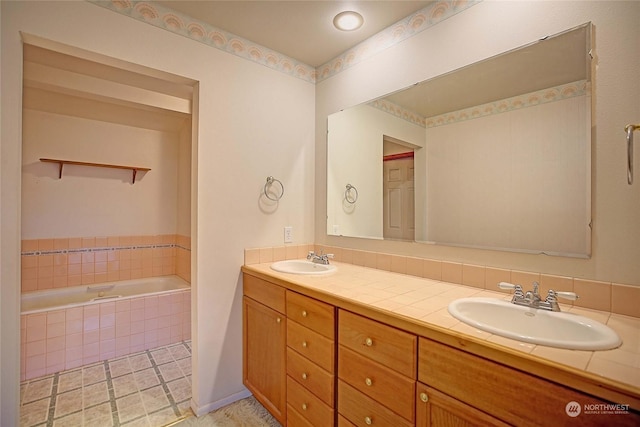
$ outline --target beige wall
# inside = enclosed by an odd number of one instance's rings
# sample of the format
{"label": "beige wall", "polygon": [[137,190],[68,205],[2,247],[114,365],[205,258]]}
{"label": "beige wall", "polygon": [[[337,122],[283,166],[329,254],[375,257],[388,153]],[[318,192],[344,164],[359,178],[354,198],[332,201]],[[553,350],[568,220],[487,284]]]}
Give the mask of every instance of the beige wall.
{"label": "beige wall", "polygon": [[[640,68],[640,53],[637,43],[640,38],[640,2],[579,1],[554,1],[508,2],[484,1],[318,84],[316,90],[316,242],[328,245],[483,265],[640,285],[640,185],[628,186],[626,182],[626,147],[623,126],[640,121],[640,80],[637,73]],[[326,187],[326,119],[329,114],[449,71],[579,25],[589,21],[595,25],[595,63],[592,160],[593,176],[593,212],[592,257],[587,260],[419,244],[326,236]],[[636,150],[635,163],[640,164],[640,150]]]}
{"label": "beige wall", "polygon": [[590,127],[587,126],[590,97],[585,95],[557,101],[427,128],[426,197],[426,215],[422,218],[426,226],[426,238],[417,240],[454,244],[460,246],[513,249],[532,253],[541,252],[582,257],[589,255],[591,210],[590,199]]}
{"label": "beige wall", "polygon": [[[199,82],[195,108],[198,115],[195,125],[197,144],[194,148],[191,227],[192,231],[192,327],[194,373],[193,406],[197,412],[205,412],[246,394],[241,378],[242,364],[241,280],[239,273],[245,247],[275,246],[282,243],[284,226],[293,226],[295,243],[311,241],[313,237],[314,141],[314,85],[304,81],[85,2],[1,2],[2,80],[0,157],[2,161],[0,226],[1,240],[1,346],[2,380],[0,384],[2,408],[0,425],[15,425],[18,419],[19,325],[18,319],[19,293],[21,134],[22,110],[21,102],[22,48],[19,31],[24,32],[189,78]],[[285,196],[276,206],[266,205],[260,195],[268,175],[281,179],[286,188]]]}
{"label": "beige wall", "polygon": [[[23,114],[22,239],[36,239],[68,237],[176,234],[178,212],[179,132],[164,132],[25,109]],[[40,157],[133,166],[148,167],[150,171],[138,174],[133,185],[131,171],[68,165],[63,168],[63,178],[58,181],[58,164],[39,162]]]}

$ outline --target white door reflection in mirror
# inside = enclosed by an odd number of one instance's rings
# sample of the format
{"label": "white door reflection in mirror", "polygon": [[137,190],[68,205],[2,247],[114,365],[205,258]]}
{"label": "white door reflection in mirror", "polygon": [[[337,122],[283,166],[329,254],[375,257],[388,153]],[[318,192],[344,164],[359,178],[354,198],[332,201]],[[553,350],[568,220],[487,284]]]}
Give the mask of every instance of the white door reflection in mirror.
{"label": "white door reflection in mirror", "polygon": [[383,214],[384,226],[383,233],[384,239],[413,241],[415,239],[414,200],[415,191],[414,186],[414,152],[412,148],[404,144],[394,142],[393,138],[385,137],[384,142],[383,171]]}

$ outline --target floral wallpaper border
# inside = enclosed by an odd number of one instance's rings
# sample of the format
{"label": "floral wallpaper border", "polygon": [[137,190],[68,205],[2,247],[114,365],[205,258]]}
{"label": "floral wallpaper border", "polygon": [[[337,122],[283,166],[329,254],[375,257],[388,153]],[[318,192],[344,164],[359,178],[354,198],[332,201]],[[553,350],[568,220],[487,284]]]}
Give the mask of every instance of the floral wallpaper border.
{"label": "floral wallpaper border", "polygon": [[367,103],[372,107],[422,127],[429,128],[435,127],[505,112],[584,95],[590,92],[590,84],[585,80],[573,82],[501,100],[446,113],[428,118],[423,118],[417,113],[385,100],[380,99]]}
{"label": "floral wallpaper border", "polygon": [[363,61],[449,18],[481,2],[483,0],[439,0],[426,7],[410,15],[350,49],[328,62],[316,68],[317,82],[322,81]]}
{"label": "floral wallpaper border", "polygon": [[205,44],[212,47],[257,63],[312,83],[317,83],[351,67],[409,38],[478,3],[483,0],[440,0],[412,14],[350,49],[328,62],[316,68],[253,42],[151,1],[129,0],[86,0],[93,4],[130,17]]}

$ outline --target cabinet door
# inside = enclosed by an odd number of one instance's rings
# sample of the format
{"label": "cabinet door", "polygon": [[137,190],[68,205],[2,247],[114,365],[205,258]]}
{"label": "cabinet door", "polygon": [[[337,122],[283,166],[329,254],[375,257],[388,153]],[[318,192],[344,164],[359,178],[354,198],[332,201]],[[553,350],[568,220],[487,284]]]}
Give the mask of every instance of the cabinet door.
{"label": "cabinet door", "polygon": [[282,314],[247,297],[243,297],[243,380],[244,384],[275,418],[282,424],[286,425],[286,319]]}
{"label": "cabinet door", "polygon": [[478,427],[509,426],[489,415],[418,382],[417,390],[416,407],[416,427],[429,427],[433,426],[442,427]]}

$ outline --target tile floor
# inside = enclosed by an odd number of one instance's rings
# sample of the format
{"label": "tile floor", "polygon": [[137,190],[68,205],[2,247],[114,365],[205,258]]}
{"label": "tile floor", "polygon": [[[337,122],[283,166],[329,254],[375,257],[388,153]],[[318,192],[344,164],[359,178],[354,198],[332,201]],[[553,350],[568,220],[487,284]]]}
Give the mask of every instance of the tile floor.
{"label": "tile floor", "polygon": [[21,412],[20,427],[78,427],[83,426],[108,427],[156,427],[170,424],[191,412],[189,406],[191,395],[191,341],[178,343],[125,356],[30,380],[21,384],[20,397]]}

